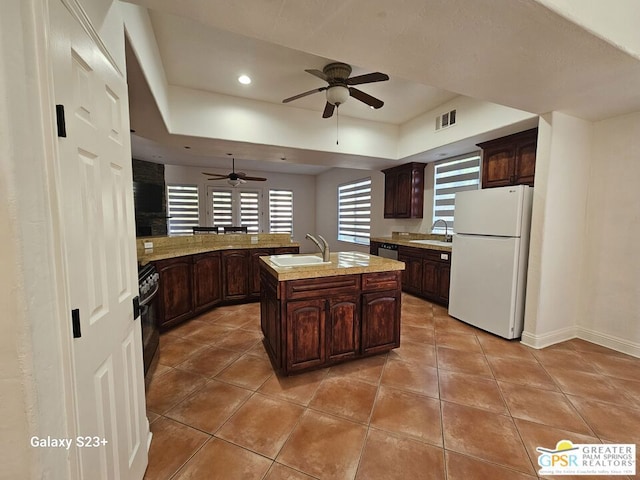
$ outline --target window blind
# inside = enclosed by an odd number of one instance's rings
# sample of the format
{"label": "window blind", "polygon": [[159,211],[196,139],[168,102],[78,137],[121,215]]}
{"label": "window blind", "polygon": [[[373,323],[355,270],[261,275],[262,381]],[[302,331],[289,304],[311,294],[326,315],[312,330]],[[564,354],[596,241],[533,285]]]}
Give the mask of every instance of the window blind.
{"label": "window blind", "polygon": [[210,190],[211,197],[212,217],[212,223],[214,227],[233,226],[233,213],[232,192],[227,190]]}
{"label": "window blind", "polygon": [[368,245],[370,236],[371,206],[371,179],[369,178],[348,183],[338,186],[338,240],[354,243]]}
{"label": "window blind", "polygon": [[[435,164],[434,173],[434,197],[433,220],[442,219],[446,221],[450,230],[453,226],[454,218],[454,208],[455,194],[462,191],[479,189],[480,165],[481,158],[478,152],[474,152],[466,155],[456,157],[439,162]],[[445,233],[445,229],[440,227],[433,230],[437,233]]]}
{"label": "window blind", "polygon": [[167,204],[169,220],[169,234],[173,235],[188,234],[192,234],[192,227],[199,225],[199,214],[198,191],[197,185],[167,185]]}
{"label": "window blind", "polygon": [[240,191],[240,226],[247,226],[247,233],[259,233],[259,192],[255,191]]}
{"label": "window blind", "polygon": [[269,190],[269,233],[293,233],[293,191],[287,190]]}

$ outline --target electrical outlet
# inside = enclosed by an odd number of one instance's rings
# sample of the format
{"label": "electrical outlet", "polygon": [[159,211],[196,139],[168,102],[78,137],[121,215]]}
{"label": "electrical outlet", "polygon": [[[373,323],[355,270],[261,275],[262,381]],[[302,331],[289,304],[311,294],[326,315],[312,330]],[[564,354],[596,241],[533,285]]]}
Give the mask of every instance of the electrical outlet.
{"label": "electrical outlet", "polygon": [[152,249],[154,245],[153,246],[153,242],[147,241],[145,241],[144,244],[144,248],[147,249]]}
{"label": "electrical outlet", "polygon": [[257,244],[258,242],[258,236],[251,236],[251,243],[253,244]]}

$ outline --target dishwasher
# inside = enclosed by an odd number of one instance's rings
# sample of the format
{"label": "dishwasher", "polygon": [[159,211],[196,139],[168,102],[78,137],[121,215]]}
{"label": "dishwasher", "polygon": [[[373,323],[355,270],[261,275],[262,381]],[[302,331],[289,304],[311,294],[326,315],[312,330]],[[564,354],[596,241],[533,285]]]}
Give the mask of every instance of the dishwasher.
{"label": "dishwasher", "polygon": [[398,245],[389,243],[381,243],[378,248],[377,255],[381,257],[386,258],[397,260],[398,258]]}

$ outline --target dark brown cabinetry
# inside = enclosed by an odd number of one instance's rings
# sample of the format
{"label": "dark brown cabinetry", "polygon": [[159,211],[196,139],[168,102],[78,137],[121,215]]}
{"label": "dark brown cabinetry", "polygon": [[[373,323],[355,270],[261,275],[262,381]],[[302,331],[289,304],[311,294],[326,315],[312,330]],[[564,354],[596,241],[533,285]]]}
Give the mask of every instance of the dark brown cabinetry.
{"label": "dark brown cabinetry", "polygon": [[534,186],[537,139],[537,128],[478,144],[482,151],[483,160],[482,167],[482,188],[488,188],[524,184]]}
{"label": "dark brown cabinetry", "polygon": [[226,301],[240,300],[244,299],[248,296],[249,292],[250,260],[250,255],[248,250],[229,250],[222,252],[223,287],[223,300]]}
{"label": "dark brown cabinetry", "polygon": [[368,274],[315,278],[279,282],[263,267],[261,273],[261,324],[267,349],[275,366],[287,374],[316,368],[392,349],[400,345],[400,318],[401,296],[399,271]]}
{"label": "dark brown cabinetry", "polygon": [[193,266],[193,300],[195,313],[199,313],[212,307],[218,304],[222,301],[221,270],[221,257],[219,252],[203,253],[192,256]]}
{"label": "dark brown cabinetry", "polygon": [[160,276],[159,287],[159,294],[160,298],[159,305],[159,327],[163,329],[179,323],[192,316],[194,312],[194,307],[192,297],[192,264],[191,257],[179,257],[179,258],[164,260],[156,262],[156,267]]}
{"label": "dark brown cabinetry", "polygon": [[385,187],[384,218],[423,218],[424,184],[424,169],[426,164],[413,162],[383,170],[382,171],[385,175]]}
{"label": "dark brown cabinetry", "polygon": [[156,261],[156,267],[160,276],[159,328],[165,330],[214,307],[223,303],[235,303],[256,300],[260,297],[259,257],[263,255],[290,253],[299,253],[299,247],[283,247],[266,249],[239,249],[218,251],[178,257],[171,259]]}
{"label": "dark brown cabinetry", "polygon": [[398,247],[398,260],[405,262],[405,269],[402,275],[402,290],[444,305],[448,305],[450,276],[451,252],[403,246]]}

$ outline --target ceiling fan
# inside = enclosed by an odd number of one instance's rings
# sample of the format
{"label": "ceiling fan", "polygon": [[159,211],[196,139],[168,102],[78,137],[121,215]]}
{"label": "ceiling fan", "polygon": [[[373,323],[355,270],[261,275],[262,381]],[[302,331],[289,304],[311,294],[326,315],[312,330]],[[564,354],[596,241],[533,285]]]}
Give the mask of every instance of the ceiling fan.
{"label": "ceiling fan", "polygon": [[227,181],[232,187],[236,187],[249,181],[265,181],[268,179],[261,177],[257,177],[247,176],[246,173],[240,172],[235,172],[235,158],[232,158],[232,172],[226,175],[218,174],[214,174],[202,172],[202,174],[209,176],[208,180],[218,180],[227,179]]}
{"label": "ceiling fan", "polygon": [[282,103],[287,103],[318,92],[326,91],[326,103],[322,118],[330,118],[334,114],[334,109],[343,103],[351,96],[375,109],[381,108],[384,104],[384,102],[352,86],[389,80],[389,76],[383,73],[378,72],[370,73],[349,78],[352,71],[351,65],[337,62],[326,65],[322,71],[314,69],[307,69],[305,71],[327,82],[327,86],[318,88],[284,99]]}

